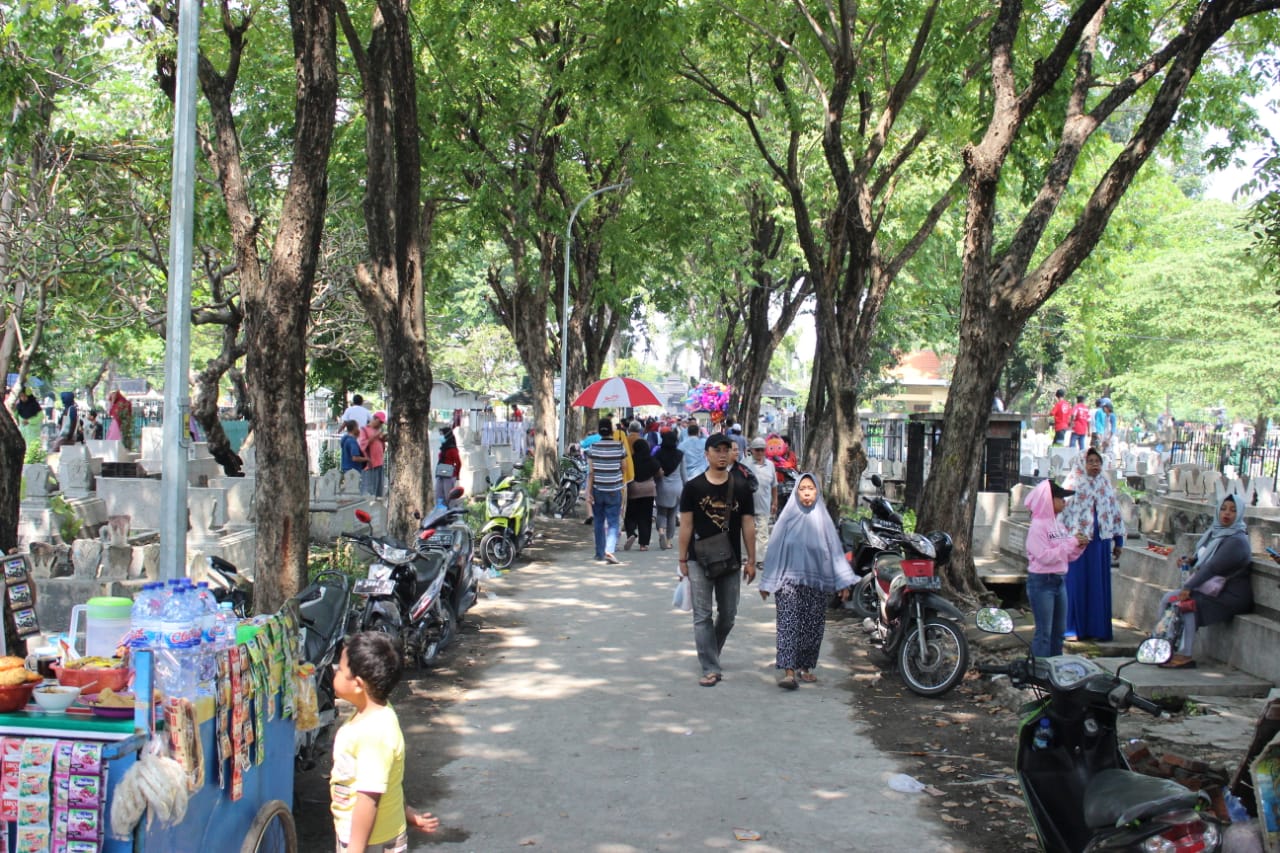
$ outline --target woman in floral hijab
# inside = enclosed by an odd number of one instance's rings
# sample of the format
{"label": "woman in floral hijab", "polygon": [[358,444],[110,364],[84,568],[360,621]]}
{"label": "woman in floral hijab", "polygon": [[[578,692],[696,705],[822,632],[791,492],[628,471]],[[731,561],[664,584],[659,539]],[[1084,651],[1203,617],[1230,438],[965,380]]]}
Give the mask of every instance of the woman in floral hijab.
{"label": "woman in floral hijab", "polygon": [[1125,537],[1125,529],[1116,492],[1108,476],[1104,473],[1102,455],[1092,448],[1076,459],[1075,465],[1064,481],[1063,486],[1076,492],[1063,514],[1062,520],[1070,531],[1088,536],[1089,543],[1082,554],[1070,563],[1066,581],[1068,602],[1067,637],[1105,641],[1112,640],[1111,569],[1113,557],[1118,559]]}

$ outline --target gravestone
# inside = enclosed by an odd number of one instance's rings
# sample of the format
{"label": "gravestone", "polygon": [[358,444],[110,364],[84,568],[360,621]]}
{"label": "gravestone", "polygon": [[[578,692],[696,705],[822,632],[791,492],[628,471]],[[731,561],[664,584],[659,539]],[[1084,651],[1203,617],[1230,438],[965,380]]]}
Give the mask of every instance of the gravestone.
{"label": "gravestone", "polygon": [[58,472],[58,481],[61,492],[66,498],[85,498],[89,496],[92,484],[92,476],[88,449],[82,444],[64,446],[59,453]]}

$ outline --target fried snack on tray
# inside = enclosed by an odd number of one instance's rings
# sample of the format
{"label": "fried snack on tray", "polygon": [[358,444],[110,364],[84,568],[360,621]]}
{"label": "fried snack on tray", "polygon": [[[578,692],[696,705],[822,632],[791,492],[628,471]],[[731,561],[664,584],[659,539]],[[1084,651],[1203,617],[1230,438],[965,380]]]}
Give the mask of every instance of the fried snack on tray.
{"label": "fried snack on tray", "polygon": [[108,687],[99,692],[95,704],[99,707],[133,707],[135,701],[133,694],[123,693],[118,693]]}
{"label": "fried snack on tray", "polygon": [[95,656],[90,657],[82,657],[67,661],[64,665],[64,669],[113,669],[122,667],[124,663],[123,659]]}
{"label": "fried snack on tray", "polygon": [[5,656],[0,658],[0,671],[5,671],[22,668],[25,662],[24,658],[15,656]]}
{"label": "fried snack on tray", "polygon": [[28,675],[36,675],[36,679],[40,680],[40,675],[30,672],[24,668],[0,670],[0,687],[12,687],[28,683]]}

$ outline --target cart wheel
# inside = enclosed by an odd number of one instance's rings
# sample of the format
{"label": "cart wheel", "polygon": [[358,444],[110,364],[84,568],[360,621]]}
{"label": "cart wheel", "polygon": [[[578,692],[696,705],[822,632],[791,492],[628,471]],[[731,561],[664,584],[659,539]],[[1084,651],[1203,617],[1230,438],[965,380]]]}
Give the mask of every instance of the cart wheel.
{"label": "cart wheel", "polygon": [[272,800],[263,804],[255,818],[240,849],[240,853],[297,853],[298,848],[295,828],[291,812],[286,804],[279,800]]}

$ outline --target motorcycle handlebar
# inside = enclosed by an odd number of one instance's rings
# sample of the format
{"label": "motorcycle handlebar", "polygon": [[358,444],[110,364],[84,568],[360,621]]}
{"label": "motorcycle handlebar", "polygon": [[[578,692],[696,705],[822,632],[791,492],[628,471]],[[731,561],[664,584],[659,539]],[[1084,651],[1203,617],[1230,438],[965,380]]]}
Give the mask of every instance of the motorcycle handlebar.
{"label": "motorcycle handlebar", "polygon": [[997,675],[1012,675],[1014,670],[1013,666],[1009,664],[979,664],[975,667],[980,674]]}
{"label": "motorcycle handlebar", "polygon": [[1154,716],[1162,716],[1163,710],[1160,706],[1136,693],[1131,693],[1129,700],[1131,705]]}

